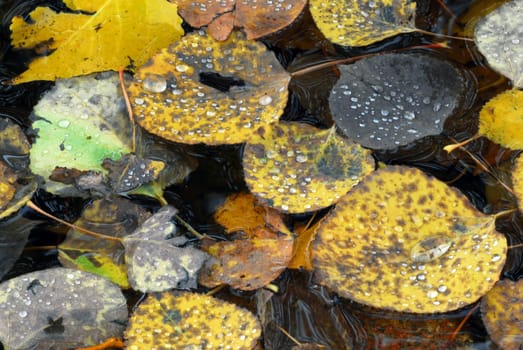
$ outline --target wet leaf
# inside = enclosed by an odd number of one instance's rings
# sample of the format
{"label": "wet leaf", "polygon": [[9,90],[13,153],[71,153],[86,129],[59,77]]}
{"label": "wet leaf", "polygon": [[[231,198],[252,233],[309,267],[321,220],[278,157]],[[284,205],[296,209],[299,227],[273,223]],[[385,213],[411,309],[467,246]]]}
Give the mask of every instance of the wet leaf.
{"label": "wet leaf", "polygon": [[123,242],[125,249],[125,258],[129,280],[133,289],[145,292],[157,292],[175,288],[185,289],[196,287],[197,273],[207,258],[205,253],[191,246],[180,247],[188,242],[188,239],[182,236],[173,237],[176,232],[176,227],[170,220],[176,211],[172,206],[165,206],[147,220],[129,236],[124,237]]}
{"label": "wet leaf", "polygon": [[380,55],[360,60],[353,64],[339,67],[342,75],[331,92],[329,103],[333,118],[338,126],[350,138],[366,147],[377,149],[389,149],[404,145],[428,135],[436,135],[441,133],[446,119],[457,111],[463,104],[467,86],[465,77],[461,71],[448,61],[424,54],[393,54]]}
{"label": "wet leaf", "polygon": [[497,143],[505,147],[512,149],[523,149],[523,136],[521,132],[523,128],[523,91],[517,90],[507,90],[497,95],[486,103],[481,109],[479,117],[479,127],[478,134],[484,136]]}
{"label": "wet leaf", "polygon": [[285,226],[279,213],[275,210],[264,206],[251,194],[242,193],[229,196],[225,203],[215,214],[216,221],[224,226],[229,233],[236,233],[233,241],[205,242],[203,247],[211,256],[204,266],[199,275],[199,283],[205,286],[212,287],[222,284],[227,284],[235,288],[245,290],[255,290],[268,284],[277,277],[287,267],[292,256],[293,239],[290,232]]}
{"label": "wet leaf", "polygon": [[297,235],[294,241],[293,258],[289,264],[288,268],[295,269],[300,269],[313,270],[312,259],[312,244],[315,238],[322,221],[323,220],[319,220],[311,226],[307,225],[309,224],[295,227],[295,231]]}
{"label": "wet leaf", "polygon": [[94,345],[109,337],[122,335],[127,317],[127,308],[126,301],[119,287],[100,277],[85,272],[64,268],[55,268],[25,274],[7,281],[0,285],[0,321],[3,326],[0,330],[0,340],[7,349],[32,349],[36,347],[49,349],[54,348],[64,349],[79,346]]}
{"label": "wet leaf", "polygon": [[512,80],[514,87],[523,88],[523,28],[519,14],[523,11],[523,0],[512,0],[500,6],[494,10],[477,23],[474,33],[474,40],[479,50],[486,58],[489,64],[493,69]]}
{"label": "wet leaf", "polygon": [[488,291],[498,279],[506,257],[507,244],[503,235],[495,231],[495,218],[484,215],[471,206],[467,198],[456,190],[414,168],[391,166],[379,170],[370,175],[340,200],[321,226],[313,246],[313,264],[317,281],[345,297],[374,307],[405,312],[422,313],[445,312],[463,307],[476,301]]}
{"label": "wet leaf", "polygon": [[39,57],[32,61],[28,70],[14,79],[15,84],[35,80],[53,80],[109,70],[116,70],[127,67],[131,68],[142,65],[152,54],[176,40],[183,34],[181,19],[177,14],[177,6],[164,0],[136,0],[132,1],[110,0],[94,2],[90,0],[66,0],[65,3],[74,11],[86,11],[82,13],[57,13],[47,7],[39,7],[30,13],[30,21],[26,21],[21,17],[14,17],[10,27],[12,43],[15,48],[36,49],[50,52],[48,56]]}
{"label": "wet leaf", "polygon": [[[108,279],[124,288],[129,288],[127,273],[124,257],[124,247],[121,242],[103,239],[91,236],[75,230],[69,230],[65,239],[59,246],[59,259],[63,266],[84,270],[99,275]],[[87,206],[82,213],[82,217],[74,223],[78,226],[98,233],[116,237],[123,237],[132,233],[142,223],[151,215],[140,207],[126,199],[115,197],[107,199],[95,200]]]}
{"label": "wet leaf", "polygon": [[123,154],[131,152],[129,119],[124,113],[123,99],[119,94],[119,84],[118,77],[114,74],[102,74],[56,81],[55,86],[43,96],[34,109],[34,121],[32,127],[38,132],[38,137],[32,147],[30,155],[31,162],[30,166],[33,173],[42,176],[45,181],[44,188],[50,192],[64,195],[79,192],[72,187],[48,179],[55,167],[73,168],[82,171],[94,171],[103,172],[102,161],[107,158],[118,160]]}
{"label": "wet leaf", "polygon": [[374,169],[374,162],[370,155],[370,151],[364,149],[359,145],[336,135],[334,129],[322,130],[301,123],[280,123],[264,128],[260,128],[258,132],[259,137],[250,140],[245,147],[243,154],[243,165],[246,182],[252,192],[263,202],[270,206],[286,212],[299,213],[311,211],[326,207],[336,202],[340,197],[346,193],[366,175]]}
{"label": "wet leaf", "polygon": [[348,1],[326,0],[310,0],[310,10],[317,26],[328,39],[334,43],[347,46],[365,46],[399,34],[416,31],[415,24],[416,2],[409,0],[366,0]]}
{"label": "wet leaf", "polygon": [[191,33],[153,57],[149,62],[138,70],[128,89],[138,123],[148,131],[168,140],[183,143],[228,144],[245,142],[251,139],[258,128],[276,121],[282,113],[287,101],[287,86],[290,78],[273,55],[261,43],[246,40],[241,33],[233,33],[227,41],[217,42],[204,32],[200,31]]}
{"label": "wet leaf", "polygon": [[36,184],[27,170],[30,145],[25,135],[19,126],[8,119],[0,118],[0,219],[4,218],[16,212],[29,200],[36,189]]}
{"label": "wet leaf", "polygon": [[503,349],[508,350],[519,350],[523,345],[523,280],[516,281],[506,280],[501,280],[488,292],[481,302],[481,312],[483,321],[492,340]]}
{"label": "wet leaf", "polygon": [[127,349],[144,349],[161,348],[169,343],[173,349],[208,348],[210,344],[216,348],[244,350],[252,349],[261,333],[261,327],[256,317],[250,312],[233,304],[205,295],[186,292],[169,293],[165,292],[161,294],[151,294],[139,305],[130,319],[125,335]]}
{"label": "wet leaf", "polygon": [[245,33],[248,40],[256,39],[266,35],[274,33],[282,29],[290,24],[299,16],[307,2],[306,0],[266,1],[262,2],[254,0],[226,0],[222,1],[206,0],[177,0],[173,2],[178,4],[180,14],[192,27],[199,28],[203,26],[208,26],[209,33],[217,40],[226,40],[229,36],[234,27],[241,28]]}
{"label": "wet leaf", "polygon": [[523,157],[522,152],[516,159],[512,171],[512,176],[513,190],[517,200],[520,211],[523,212]]}

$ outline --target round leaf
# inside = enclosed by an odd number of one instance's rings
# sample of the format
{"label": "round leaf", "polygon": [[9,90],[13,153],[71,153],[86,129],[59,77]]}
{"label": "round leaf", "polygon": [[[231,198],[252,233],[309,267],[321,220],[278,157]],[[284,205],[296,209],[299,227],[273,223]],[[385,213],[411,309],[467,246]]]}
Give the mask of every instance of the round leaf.
{"label": "round leaf", "polygon": [[261,327],[257,319],[252,313],[233,304],[205,295],[185,292],[174,294],[167,292],[160,294],[151,294],[140,304],[131,317],[125,334],[127,350],[164,348],[168,343],[172,349],[218,349],[247,350],[252,349],[261,333]]}
{"label": "round leaf", "polygon": [[414,168],[392,166],[378,170],[365,179],[340,200],[320,227],[313,248],[313,264],[318,282],[327,286],[343,296],[371,306],[405,312],[422,313],[445,312],[463,307],[476,301],[488,291],[498,279],[506,258],[507,244],[503,235],[495,231],[495,218],[484,215],[471,206],[466,197],[454,189]]}
{"label": "round leaf", "polygon": [[333,118],[346,135],[366,147],[377,149],[389,149],[404,145],[428,135],[438,135],[443,129],[445,120],[463,103],[466,87],[466,82],[462,72],[447,61],[423,54],[385,54],[360,60],[353,64],[339,67],[341,76],[331,92],[329,102]]}
{"label": "round leaf", "polygon": [[262,128],[257,132],[261,137],[252,140],[246,144],[243,155],[243,165],[246,183],[255,195],[270,206],[286,212],[299,213],[316,210],[331,205],[374,169],[374,162],[369,151],[354,143],[336,135],[334,129],[322,130],[301,123],[279,123],[267,128]]}
{"label": "round leaf", "polygon": [[510,79],[516,87],[523,88],[523,28],[520,15],[523,11],[523,0],[512,0],[500,6],[486,16],[477,24],[474,34],[474,40],[479,50],[486,58],[489,64],[492,68]]}
{"label": "round leaf", "polygon": [[328,0],[310,0],[310,10],[316,24],[323,34],[334,43],[349,46],[365,46],[398,34],[416,31],[415,22],[416,2],[409,0],[362,0],[350,1]]}
{"label": "round leaf", "polygon": [[211,144],[228,144],[245,142],[251,139],[256,129],[264,125],[277,121],[287,101],[287,86],[290,78],[273,55],[261,43],[245,40],[242,34],[234,32],[227,41],[218,42],[204,32],[200,31],[190,34],[153,57],[148,63],[139,69],[129,87],[129,93],[137,121],[145,129],[168,140],[190,144],[202,143]]}

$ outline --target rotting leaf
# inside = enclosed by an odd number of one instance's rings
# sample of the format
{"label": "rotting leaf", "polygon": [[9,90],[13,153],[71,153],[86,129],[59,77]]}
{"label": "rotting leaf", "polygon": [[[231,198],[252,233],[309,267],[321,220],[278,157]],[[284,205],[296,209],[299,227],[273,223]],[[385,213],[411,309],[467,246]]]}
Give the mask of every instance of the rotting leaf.
{"label": "rotting leaf", "polygon": [[221,347],[236,350],[248,350],[253,348],[261,334],[261,327],[256,317],[250,312],[233,304],[205,295],[187,292],[165,293],[159,294],[150,294],[136,309],[130,319],[125,334],[127,349],[147,349],[160,348],[168,343],[173,349],[214,348]]}
{"label": "rotting leaf", "polygon": [[329,98],[329,104],[335,122],[347,136],[366,147],[377,149],[389,149],[404,145],[428,135],[437,135],[443,131],[445,120],[464,105],[467,80],[462,72],[449,62],[426,54],[402,54],[392,53],[366,58],[348,66],[339,66],[342,75],[333,89]]}
{"label": "rotting leaf", "polygon": [[7,281],[0,285],[0,321],[3,326],[0,330],[0,340],[7,349],[33,349],[42,342],[46,343],[48,349],[55,348],[68,348],[80,346],[94,345],[109,337],[121,336],[128,316],[126,301],[119,287],[105,279],[89,273],[66,268],[54,268],[25,274]]}
{"label": "rotting leaf", "polygon": [[365,46],[398,34],[412,32],[417,30],[415,26],[416,2],[411,0],[365,0],[349,1],[327,0],[310,0],[310,10],[316,24],[323,34],[334,43],[347,46]]}
{"label": "rotting leaf", "polygon": [[[70,229],[64,241],[59,246],[59,259],[63,266],[79,269],[105,277],[123,288],[129,288],[127,273],[124,257],[124,247],[121,242],[97,238],[72,229]],[[95,200],[83,209],[81,218],[74,223],[78,226],[102,234],[120,238],[130,234],[151,215],[143,209],[125,198],[114,197],[107,199]]]}
{"label": "rotting leaf", "polygon": [[333,204],[365,176],[374,170],[374,162],[369,151],[354,143],[335,134],[334,129],[321,130],[305,124],[295,123],[278,123],[258,130],[259,137],[252,139],[246,144],[243,154],[243,166],[246,182],[252,192],[263,202],[270,206],[289,213],[301,213],[316,210]]}
{"label": "rotting leaf", "polygon": [[[205,242],[202,248],[208,252],[211,257],[205,264],[199,274],[199,283],[208,287],[212,287],[222,284],[227,284],[235,288],[245,290],[255,290],[268,284],[277,277],[287,267],[292,255],[293,239],[289,230],[285,227],[280,214],[274,209],[265,207],[251,194],[240,193],[230,196],[219,210],[215,214],[216,221],[223,225],[229,233],[236,233],[233,241],[211,242]],[[241,211],[240,221],[238,216]]]}
{"label": "rotting leaf", "polygon": [[151,58],[149,62],[138,70],[128,89],[137,122],[148,131],[168,140],[189,144],[203,143],[208,144],[231,144],[249,141],[259,127],[269,124],[278,120],[287,101],[287,87],[290,77],[280,65],[273,53],[269,52],[263,44],[245,39],[241,33],[234,32],[227,41],[218,42],[202,31],[191,33]]}
{"label": "rotting leaf", "polygon": [[513,281],[506,279],[497,282],[495,286],[485,295],[481,302],[481,313],[483,321],[488,332],[493,341],[505,350],[518,350],[522,348],[523,344],[523,280]]}
{"label": "rotting leaf", "polygon": [[512,149],[523,149],[523,135],[521,131],[523,128],[523,91],[519,90],[507,90],[492,98],[482,107],[479,117],[479,127],[478,134],[484,136],[497,143],[505,147]]}
{"label": "rotting leaf", "polygon": [[391,166],[376,171],[367,177],[338,202],[336,206],[321,225],[313,246],[313,262],[316,280],[334,290],[342,296],[375,307],[405,312],[422,313],[445,312],[463,307],[476,301],[488,291],[498,279],[506,258],[507,244],[503,235],[495,231],[495,218],[482,214],[472,207],[467,198],[456,190],[414,168]]}
{"label": "rotting leaf", "polygon": [[514,165],[512,171],[512,176],[513,190],[518,202],[519,210],[523,213],[523,152],[514,160]]}
{"label": "rotting leaf", "polygon": [[519,14],[523,12],[523,0],[512,0],[500,6],[494,10],[477,23],[474,33],[474,40],[479,50],[486,58],[489,64],[493,69],[507,77],[512,81],[515,87],[523,88],[523,27],[520,20]]}
{"label": "rotting leaf", "polygon": [[[46,7],[39,7],[30,13],[30,21],[26,21],[21,17],[14,17],[10,27],[12,43],[15,48],[32,49],[39,48],[51,53],[47,56],[39,57],[30,63],[29,69],[13,80],[15,84],[35,80],[53,80],[109,70],[115,70],[142,65],[152,54],[176,40],[182,35],[181,20],[177,13],[177,6],[164,0],[136,0],[132,1],[110,0],[94,2],[90,0],[65,0],[66,5],[74,11],[86,11],[83,13],[57,13]],[[90,15],[85,12],[96,12]],[[68,61],[72,64],[63,64]]]}
{"label": "rotting leaf", "polygon": [[176,232],[176,227],[170,220],[177,211],[171,206],[165,206],[147,220],[130,235],[124,237],[123,242],[125,249],[125,258],[129,281],[133,289],[145,292],[159,292],[174,288],[186,289],[196,287],[197,273],[207,258],[207,254],[191,246],[180,247],[188,242],[188,238],[181,236],[172,237]]}
{"label": "rotting leaf", "polygon": [[226,0],[222,1],[208,0],[176,0],[174,1],[178,5],[180,14],[192,27],[199,28],[207,25],[210,34],[217,40],[226,40],[229,36],[234,27],[241,28],[245,32],[247,39],[252,40],[270,34],[277,32],[290,24],[300,15],[307,2],[306,0],[269,1],[245,0]]}

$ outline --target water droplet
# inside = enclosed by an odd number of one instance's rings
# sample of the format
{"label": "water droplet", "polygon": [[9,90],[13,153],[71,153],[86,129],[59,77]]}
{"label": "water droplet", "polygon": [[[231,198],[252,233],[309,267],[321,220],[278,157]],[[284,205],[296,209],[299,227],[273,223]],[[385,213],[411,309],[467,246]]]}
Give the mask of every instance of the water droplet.
{"label": "water droplet", "polygon": [[405,111],[404,116],[405,119],[410,120],[414,120],[416,117],[414,112],[410,111]]}
{"label": "water droplet", "polygon": [[307,161],[308,159],[306,155],[302,154],[298,154],[295,159],[297,163],[303,163]]}
{"label": "water droplet", "polygon": [[265,106],[270,104],[272,101],[272,97],[267,95],[263,95],[265,96],[260,97],[258,101],[260,105],[261,105]]}
{"label": "water droplet", "polygon": [[452,242],[450,238],[446,236],[440,235],[434,235],[426,238],[415,244],[410,253],[412,261],[417,262],[429,262],[434,260],[438,258],[444,254],[451,248]]}
{"label": "water droplet", "polygon": [[422,102],[425,104],[430,104],[431,100],[430,97],[426,97],[424,98],[423,98]]}
{"label": "water droplet", "polygon": [[135,100],[134,101],[136,105],[143,105],[144,103],[144,99],[140,98],[135,98]]}
{"label": "water droplet", "polygon": [[156,93],[160,93],[166,90],[167,88],[167,83],[165,79],[161,76],[156,74],[150,74],[143,80],[142,85],[144,89],[150,92]]}
{"label": "water droplet", "polygon": [[438,112],[441,108],[442,104],[441,106],[441,103],[437,102],[435,103],[434,103],[433,107],[433,111],[436,112]]}
{"label": "water droplet", "polygon": [[58,126],[62,128],[67,128],[70,124],[70,122],[71,121],[63,119],[65,120],[62,120],[58,122]]}
{"label": "water droplet", "polygon": [[445,293],[443,292],[447,291],[447,287],[445,285],[441,285],[438,287],[438,291],[442,293]]}
{"label": "water droplet", "polygon": [[18,311],[18,315],[22,318],[23,318],[27,317],[28,313],[27,311],[23,310],[19,312]]}
{"label": "water droplet", "polygon": [[492,257],[491,261],[496,262],[500,260],[501,258],[501,256],[497,254],[496,254]]}
{"label": "water droplet", "polygon": [[381,111],[381,115],[384,116],[388,116],[390,112],[388,110],[382,109]]}
{"label": "water droplet", "polygon": [[515,38],[511,40],[512,43],[517,45],[518,44],[520,43],[520,39],[519,38]]}
{"label": "water droplet", "polygon": [[435,298],[437,297],[439,293],[438,292],[434,290],[431,290],[427,292],[427,297],[430,298]]}
{"label": "water droplet", "polygon": [[179,65],[176,65],[175,69],[177,70],[175,71],[181,72],[185,72],[190,68],[186,65],[182,64],[177,64]]}

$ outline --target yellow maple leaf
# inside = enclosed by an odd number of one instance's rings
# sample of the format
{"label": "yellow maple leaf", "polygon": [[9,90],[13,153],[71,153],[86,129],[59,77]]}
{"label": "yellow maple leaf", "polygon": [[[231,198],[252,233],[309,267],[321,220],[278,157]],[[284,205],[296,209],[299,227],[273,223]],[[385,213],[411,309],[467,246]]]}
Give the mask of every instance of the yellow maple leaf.
{"label": "yellow maple leaf", "polygon": [[100,71],[111,70],[142,65],[155,52],[173,42],[183,35],[182,20],[178,15],[176,6],[164,0],[100,0],[96,1],[86,0],[66,0],[65,3],[73,10],[90,11],[94,14],[57,13],[46,7],[39,7],[30,13],[31,22],[27,22],[21,17],[14,17],[10,27],[12,43],[15,48],[26,49],[34,49],[40,52],[53,51],[49,55],[38,57],[30,63],[29,69],[14,79],[12,83],[20,83],[36,80],[52,80],[87,74]]}

